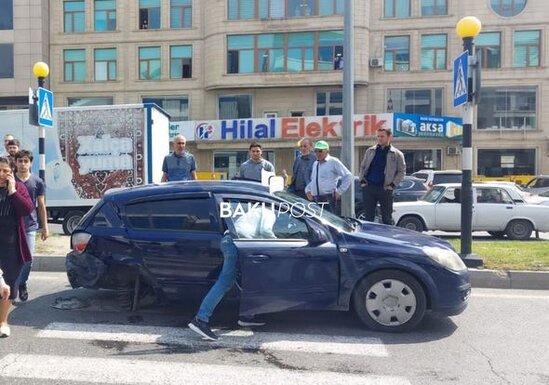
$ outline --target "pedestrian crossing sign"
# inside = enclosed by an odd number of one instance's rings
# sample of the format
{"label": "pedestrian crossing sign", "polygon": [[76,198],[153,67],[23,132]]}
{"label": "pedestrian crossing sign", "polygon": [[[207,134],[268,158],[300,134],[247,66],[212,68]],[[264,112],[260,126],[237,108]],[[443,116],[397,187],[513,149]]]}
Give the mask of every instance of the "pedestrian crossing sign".
{"label": "pedestrian crossing sign", "polygon": [[49,127],[53,127],[53,92],[47,89],[40,87],[38,90],[38,124]]}
{"label": "pedestrian crossing sign", "polygon": [[464,51],[464,52],[454,59],[453,84],[453,96],[454,94],[453,102],[454,108],[464,104],[468,102],[468,51]]}

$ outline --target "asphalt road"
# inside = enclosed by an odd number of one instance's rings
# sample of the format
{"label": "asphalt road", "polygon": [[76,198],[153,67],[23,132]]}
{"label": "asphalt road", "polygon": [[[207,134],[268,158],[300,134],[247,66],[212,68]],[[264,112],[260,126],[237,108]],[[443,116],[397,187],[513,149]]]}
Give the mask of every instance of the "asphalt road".
{"label": "asphalt road", "polygon": [[403,384],[549,384],[549,350],[546,345],[549,340],[549,291],[474,290],[469,308],[462,315],[451,318],[428,317],[418,330],[407,334],[394,335],[372,332],[363,328],[352,314],[323,312],[293,312],[266,316],[268,324],[263,328],[235,329],[236,303],[223,304],[212,323],[222,336],[218,343],[203,342],[184,327],[196,308],[196,304],[139,310],[136,314],[122,311],[117,307],[113,293],[70,289],[63,273],[32,273],[30,284],[30,301],[17,306],[10,315],[13,335],[0,341],[0,384],[170,384],[287,384],[291,381],[298,384]]}

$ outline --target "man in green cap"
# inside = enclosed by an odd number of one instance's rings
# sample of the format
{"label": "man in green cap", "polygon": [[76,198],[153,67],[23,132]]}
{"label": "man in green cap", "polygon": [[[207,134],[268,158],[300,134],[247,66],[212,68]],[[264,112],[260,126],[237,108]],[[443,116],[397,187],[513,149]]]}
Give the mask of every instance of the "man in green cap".
{"label": "man in green cap", "polygon": [[[335,214],[339,214],[337,204],[340,199],[342,194],[349,188],[353,180],[353,175],[343,164],[338,158],[329,155],[329,144],[322,140],[315,143],[314,149],[317,159],[313,165],[310,183],[306,186],[305,191],[308,200],[327,205],[326,209]],[[341,182],[338,188],[338,181],[342,181]]]}

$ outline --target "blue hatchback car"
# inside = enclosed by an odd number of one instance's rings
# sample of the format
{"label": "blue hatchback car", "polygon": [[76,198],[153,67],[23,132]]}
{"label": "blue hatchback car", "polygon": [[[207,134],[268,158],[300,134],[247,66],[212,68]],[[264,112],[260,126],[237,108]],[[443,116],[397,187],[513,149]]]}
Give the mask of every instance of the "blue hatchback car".
{"label": "blue hatchback car", "polygon": [[[335,216],[318,206],[286,192],[270,193],[268,188],[252,182],[232,181],[189,181],[145,186],[108,192],[80,222],[71,237],[72,251],[66,257],[67,274],[72,287],[117,289],[120,302],[126,307],[135,309],[141,301],[151,297],[158,301],[175,301],[192,296],[201,297],[215,281],[223,263],[219,243],[225,230],[230,230],[239,250],[240,266],[239,289],[233,292],[239,296],[241,316],[254,315],[291,310],[329,310],[346,311],[353,309],[366,326],[376,331],[399,332],[411,330],[420,323],[427,311],[450,315],[459,314],[466,308],[470,294],[469,272],[450,244],[444,240],[395,227]],[[246,215],[257,219],[266,232],[251,231],[249,224],[235,224]]]}

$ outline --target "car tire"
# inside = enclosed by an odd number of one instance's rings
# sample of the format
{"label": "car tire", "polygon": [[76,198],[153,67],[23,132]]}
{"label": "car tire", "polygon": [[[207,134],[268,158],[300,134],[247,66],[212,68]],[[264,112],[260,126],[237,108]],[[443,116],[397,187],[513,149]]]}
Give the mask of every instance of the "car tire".
{"label": "car tire", "polygon": [[71,235],[74,230],[82,218],[85,214],[85,212],[78,210],[70,210],[65,216],[64,214],[64,219],[62,223],[62,227],[65,234],[66,235]]}
{"label": "car tire", "polygon": [[157,297],[152,287],[141,279],[139,285],[139,290],[137,299],[137,303],[135,303],[135,282],[122,283],[117,286],[116,291],[116,296],[118,304],[121,308],[127,311],[133,311],[140,307],[140,308],[149,306],[157,302]]}
{"label": "car tire", "polygon": [[488,233],[494,238],[499,239],[503,239],[505,235],[505,231],[489,231]]}
{"label": "car tire", "polygon": [[418,280],[409,274],[398,270],[379,270],[365,277],[355,288],[352,299],[354,309],[359,318],[369,329],[377,331],[399,333],[412,330],[421,322],[425,314],[427,301],[425,292]]}
{"label": "car tire", "polygon": [[508,224],[505,232],[510,240],[525,240],[529,239],[531,235],[533,230],[533,226],[529,221],[525,220],[513,220]]}
{"label": "car tire", "polygon": [[411,230],[419,232],[423,232],[425,230],[425,226],[423,224],[422,220],[417,217],[413,216],[405,216],[398,222],[398,226],[401,227]]}

